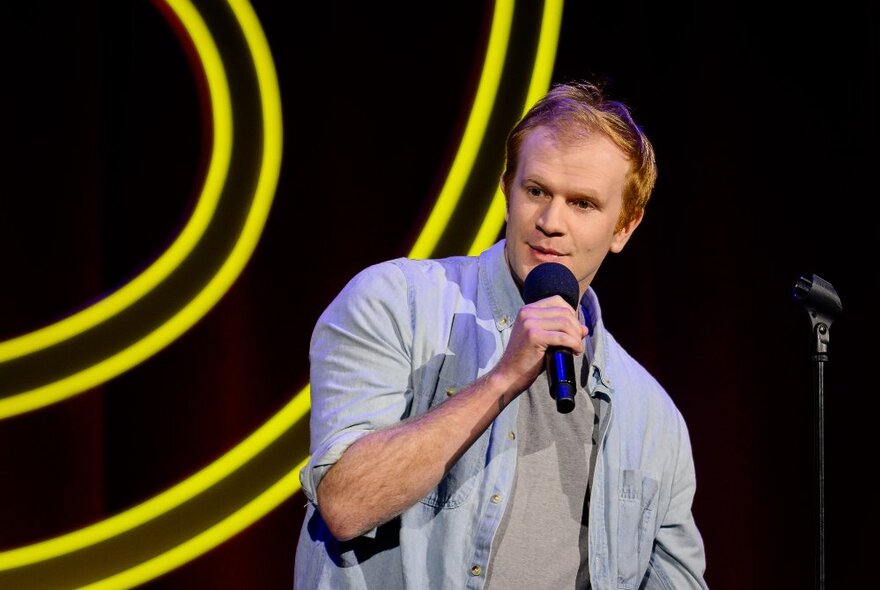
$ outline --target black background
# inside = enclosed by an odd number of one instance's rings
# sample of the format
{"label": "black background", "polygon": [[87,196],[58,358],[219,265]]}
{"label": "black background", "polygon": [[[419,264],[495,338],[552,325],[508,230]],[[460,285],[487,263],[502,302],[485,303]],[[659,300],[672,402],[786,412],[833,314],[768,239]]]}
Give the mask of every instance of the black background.
{"label": "black background", "polygon": [[[566,3],[553,82],[582,77],[605,80],[611,96],[627,102],[655,145],[661,174],[645,220],[622,255],[609,257],[594,283],[609,330],[666,386],[690,427],[698,479],[694,512],[706,544],[711,588],[809,588],[813,586],[816,526],[810,322],[790,294],[797,277],[815,273],[835,285],[845,313],[833,326],[826,386],[826,506],[829,587],[858,587],[870,568],[868,515],[874,512],[869,476],[873,467],[871,345],[877,322],[868,304],[876,283],[877,49],[873,24],[864,5],[848,0],[812,11],[802,3]],[[92,523],[155,495],[225,452],[278,410],[308,380],[308,337],[318,314],[350,277],[368,264],[407,253],[445,176],[462,130],[479,71],[492,3],[457,2],[404,8],[349,2],[302,8],[263,0],[253,3],[273,51],[283,101],[284,161],[273,209],[254,257],[229,293],[200,323],[160,354],[94,391],[0,424],[0,547],[12,548]],[[174,32],[150,3],[15,4],[0,42],[3,58],[2,143],[0,338],[12,337],[59,319],[123,284],[162,253],[185,222],[198,195],[205,156],[204,115],[190,66]],[[258,523],[207,554],[147,585],[151,588],[289,588],[304,499],[299,493]]]}

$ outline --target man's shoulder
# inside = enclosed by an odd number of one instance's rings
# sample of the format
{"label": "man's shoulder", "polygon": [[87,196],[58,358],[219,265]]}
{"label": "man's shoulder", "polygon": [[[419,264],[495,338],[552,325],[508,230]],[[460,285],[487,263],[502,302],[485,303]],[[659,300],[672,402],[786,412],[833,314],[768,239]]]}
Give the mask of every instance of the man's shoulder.
{"label": "man's shoulder", "polygon": [[344,290],[354,290],[360,292],[367,290],[381,297],[384,292],[381,288],[390,286],[405,287],[413,293],[418,293],[428,290],[450,290],[466,297],[473,295],[479,287],[481,273],[486,273],[488,283],[496,275],[499,265],[507,266],[503,263],[504,241],[503,239],[484,250],[479,256],[468,255],[428,258],[399,257],[375,263],[362,269],[349,281]]}
{"label": "man's shoulder", "polygon": [[353,285],[363,283],[372,284],[385,281],[404,281],[409,288],[417,289],[442,287],[443,285],[460,283],[463,278],[477,275],[479,258],[470,256],[453,256],[442,258],[419,259],[403,257],[392,259],[374,264],[360,271],[352,280]]}
{"label": "man's shoulder", "polygon": [[451,257],[419,259],[409,258],[399,258],[389,261],[389,263],[397,266],[406,272],[417,273],[427,278],[437,277],[439,278],[446,277],[450,278],[455,275],[477,268],[479,259],[472,256],[449,256]]}
{"label": "man's shoulder", "polygon": [[382,261],[363,268],[350,279],[334,301],[336,305],[348,306],[357,301],[362,305],[366,302],[383,302],[387,305],[433,305],[436,300],[447,299],[452,292],[456,297],[472,297],[477,287],[479,273],[478,258],[467,256],[429,259],[398,258]]}

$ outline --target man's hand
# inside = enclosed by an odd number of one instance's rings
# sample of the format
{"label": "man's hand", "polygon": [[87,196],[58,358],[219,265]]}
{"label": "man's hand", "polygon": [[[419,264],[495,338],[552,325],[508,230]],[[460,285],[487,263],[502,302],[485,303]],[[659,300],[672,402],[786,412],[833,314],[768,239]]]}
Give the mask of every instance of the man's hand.
{"label": "man's hand", "polygon": [[555,295],[524,306],[520,309],[513,327],[508,345],[498,364],[492,371],[503,383],[509,383],[508,389],[512,394],[510,399],[505,399],[506,403],[527,389],[541,373],[547,349],[553,346],[570,348],[574,354],[581,354],[584,350],[583,341],[589,330],[580,323],[577,313],[562,297]]}

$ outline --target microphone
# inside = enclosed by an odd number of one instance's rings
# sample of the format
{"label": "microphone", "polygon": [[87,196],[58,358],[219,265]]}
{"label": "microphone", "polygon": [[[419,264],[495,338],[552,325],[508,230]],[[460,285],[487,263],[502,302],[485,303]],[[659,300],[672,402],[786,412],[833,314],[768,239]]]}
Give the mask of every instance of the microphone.
{"label": "microphone", "polygon": [[[573,309],[577,309],[579,290],[577,279],[569,269],[561,263],[547,262],[538,265],[530,271],[523,283],[523,300],[527,304],[555,295],[560,295]],[[572,349],[565,347],[549,347],[545,356],[545,366],[551,395],[556,401],[558,413],[570,413],[575,407],[576,382]]]}

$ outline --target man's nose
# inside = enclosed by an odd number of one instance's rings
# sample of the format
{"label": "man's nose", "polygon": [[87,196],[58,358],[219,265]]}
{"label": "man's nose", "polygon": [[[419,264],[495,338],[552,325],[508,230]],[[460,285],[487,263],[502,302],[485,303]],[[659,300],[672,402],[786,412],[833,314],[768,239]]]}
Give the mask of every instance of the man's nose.
{"label": "man's nose", "polygon": [[551,198],[543,207],[537,220],[536,224],[538,229],[548,236],[557,235],[562,235],[564,232],[564,222],[566,202],[562,198]]}

